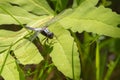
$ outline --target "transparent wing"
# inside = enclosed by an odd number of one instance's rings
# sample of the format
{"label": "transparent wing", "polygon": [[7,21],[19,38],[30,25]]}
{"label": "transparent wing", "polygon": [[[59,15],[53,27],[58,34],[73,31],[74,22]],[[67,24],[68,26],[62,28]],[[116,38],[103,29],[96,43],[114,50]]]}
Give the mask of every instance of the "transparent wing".
{"label": "transparent wing", "polygon": [[64,12],[63,10],[61,13],[57,14],[58,15],[54,17],[45,23],[43,27],[47,27],[51,24],[57,21],[58,21],[64,17],[65,16],[62,16]]}
{"label": "transparent wing", "polygon": [[53,17],[53,18],[46,22],[45,23],[45,24],[41,26],[46,27],[50,26],[49,25],[54,23],[58,21],[72,13],[74,11],[71,9],[66,9],[68,10],[64,10],[58,14],[56,15],[58,16]]}
{"label": "transparent wing", "polygon": [[[38,35],[40,33],[36,31],[37,32],[33,32],[35,33],[28,35],[30,36],[26,36],[22,39],[21,38],[21,42],[23,40],[24,41],[20,43],[16,46],[16,50],[20,48],[21,47],[22,47],[27,44],[29,46]],[[25,39],[26,39],[26,40],[25,41]],[[28,44],[28,42],[29,42],[29,43]]]}
{"label": "transparent wing", "polygon": [[30,42],[32,42],[39,34],[39,32],[37,30],[34,34],[29,37]]}
{"label": "transparent wing", "polygon": [[39,25],[43,28],[35,28],[31,27],[34,26],[40,23],[39,22],[39,21],[35,23],[30,27],[27,26],[25,27],[31,30],[35,31],[35,34],[32,36],[30,41],[33,41],[36,37],[36,35],[37,37],[41,30],[42,32],[43,30],[43,29],[47,28],[50,24],[55,23],[57,21],[58,21],[66,16],[66,14],[68,15],[68,13],[67,13],[63,13],[66,11],[63,11],[60,13],[59,14],[48,21],[41,25]]}
{"label": "transparent wing", "polygon": [[41,20],[39,20],[35,22],[30,25],[27,25],[34,28],[36,27],[36,28],[40,27],[38,28],[47,27],[51,24],[56,22],[61,19],[65,17],[65,13],[64,12],[66,11],[62,11],[62,12],[58,14],[54,17],[55,16],[49,16],[45,18],[44,18]]}

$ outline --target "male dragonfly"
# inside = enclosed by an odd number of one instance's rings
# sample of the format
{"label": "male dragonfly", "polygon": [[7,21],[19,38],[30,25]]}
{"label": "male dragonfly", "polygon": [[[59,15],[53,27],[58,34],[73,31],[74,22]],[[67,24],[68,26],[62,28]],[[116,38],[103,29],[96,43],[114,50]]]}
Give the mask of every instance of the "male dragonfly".
{"label": "male dragonfly", "polygon": [[47,22],[46,22],[44,26],[40,28],[35,28],[28,26],[26,26],[24,27],[30,30],[35,31],[34,38],[40,33],[50,39],[53,39],[54,35],[54,33],[49,31],[47,27],[51,24],[59,20],[64,17],[65,17],[66,14],[69,14],[67,13],[63,13],[66,11],[63,11],[56,16],[51,19]]}
{"label": "male dragonfly", "polygon": [[50,32],[47,27],[49,26],[44,26],[41,28],[35,28],[27,26],[24,27],[30,30],[35,31],[35,36],[39,35],[37,34],[40,33],[50,39],[52,39],[54,35],[53,32]]}
{"label": "male dragonfly", "polygon": [[25,26],[25,28],[31,30],[35,32],[32,40],[40,33],[50,39],[53,39],[54,35],[54,33],[49,31],[48,28],[48,26],[56,21],[57,21],[61,18],[58,18],[58,14],[57,16],[51,19],[47,22],[46,22],[44,26],[40,28],[34,28],[29,26]]}

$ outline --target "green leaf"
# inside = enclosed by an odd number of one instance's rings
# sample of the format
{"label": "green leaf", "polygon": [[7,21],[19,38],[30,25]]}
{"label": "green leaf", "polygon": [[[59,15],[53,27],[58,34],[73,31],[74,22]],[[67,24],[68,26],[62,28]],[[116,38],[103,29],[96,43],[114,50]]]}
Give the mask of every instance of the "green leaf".
{"label": "green leaf", "polygon": [[[120,20],[120,16],[113,12],[109,9],[105,8],[101,6],[99,7],[95,7],[97,0],[84,0],[79,6],[79,7],[73,10],[72,10],[71,14],[66,14],[64,18],[57,22],[60,24],[59,26],[56,24],[51,25],[50,29],[57,37],[56,42],[53,47],[54,47],[52,52],[51,53],[52,60],[59,70],[67,76],[71,78],[73,78],[73,72],[71,71],[74,71],[76,80],[79,80],[80,70],[79,53],[78,55],[76,44],[73,49],[73,44],[74,40],[66,29],[70,29],[74,31],[78,31],[81,32],[85,31],[99,34],[100,35],[104,35],[114,37],[120,37],[120,29],[116,27],[119,24]],[[1,20],[0,21],[0,25],[7,24],[20,24],[12,18],[9,14],[2,10],[3,7],[5,9],[10,13],[23,24],[27,24],[33,27],[38,27],[42,24],[49,20],[53,15],[52,11],[48,6],[45,0],[39,0],[39,2],[36,0],[32,1],[34,0],[1,0],[2,2],[0,5],[0,15]],[[23,64],[29,64],[41,62],[42,58],[37,49],[33,44],[23,39],[22,40],[15,45],[14,45],[12,49],[14,50],[15,54],[19,61]],[[0,40],[1,40],[0,44],[4,45],[8,45],[17,41],[27,34],[27,32],[23,29],[17,32],[16,32],[1,30],[0,33]],[[74,60],[74,69],[72,66],[72,52],[74,49],[74,56],[73,54]],[[40,15],[45,15],[43,14],[48,14],[48,16],[42,16]],[[2,47],[1,50],[7,49]],[[0,61],[2,61],[2,58],[0,58]],[[3,52],[1,55],[4,54]],[[25,44],[23,43],[26,42]]]}
{"label": "green leaf", "polygon": [[[0,17],[1,19],[0,24],[20,24],[14,19],[12,19],[14,18],[10,16],[10,14],[14,16],[18,21],[19,19],[19,22],[23,23],[21,24],[26,24],[35,22],[36,20],[40,20],[49,16],[43,16],[45,15],[41,16],[37,16],[30,13],[21,7],[15,6],[13,6],[8,3],[0,3]],[[7,12],[6,12],[1,8],[4,8]],[[11,14],[6,13],[9,12]]]}
{"label": "green leaf", "polygon": [[[5,66],[3,68],[2,74],[1,74],[4,79],[7,80],[19,80],[19,73],[18,73],[16,64],[14,59],[9,55],[8,56],[8,57],[6,61]],[[4,54],[0,54],[0,69],[1,67],[2,66],[3,66],[4,59],[5,57],[8,53],[6,51]],[[6,53],[7,53],[7,54],[6,55]],[[8,73],[9,73],[9,74],[8,75]]]}
{"label": "green leaf", "polygon": [[[23,30],[16,32],[4,30],[0,30],[0,51],[2,51],[9,48],[10,44],[15,42],[19,39],[23,37],[23,35],[25,35],[25,33],[23,31]],[[22,33],[22,34],[21,35],[21,33]]]}
{"label": "green leaf", "polygon": [[111,10],[107,8],[105,8],[102,6],[98,7],[94,7],[93,4],[87,1],[84,1],[78,8],[73,11],[73,13],[64,18],[59,21],[62,26],[64,26],[65,29],[72,29],[73,31],[77,31],[81,32],[85,31],[99,34],[100,35],[104,35],[117,38],[120,38],[120,30],[117,26],[120,22],[120,15],[117,14]]}
{"label": "green leaf", "polygon": [[[20,62],[20,63],[25,64],[37,64],[43,59],[38,50],[31,42],[31,45],[29,41],[25,41],[24,39],[22,40],[12,47],[13,52],[14,50],[15,55]],[[16,68],[18,68],[16,64],[14,59],[12,58],[14,57],[10,58],[12,57],[8,55],[8,57],[6,61],[8,61],[6,62],[5,62],[5,66],[4,66],[3,65],[2,65],[4,61],[5,61],[4,58],[6,57],[6,51],[1,54],[0,55],[0,59],[1,65],[0,63],[0,68],[2,68],[2,66],[3,66],[3,67],[2,76],[3,76],[5,80],[20,80],[19,77],[22,78],[19,76],[23,76],[21,75],[19,75],[18,69]],[[10,75],[5,75],[9,72]],[[23,45],[23,42],[27,42],[25,43]]]}
{"label": "green leaf", "polygon": [[[30,0],[26,1],[22,0],[21,1],[17,0],[13,0],[9,1],[10,0],[1,0],[0,7],[0,16],[1,20],[0,23],[3,27],[6,24],[18,24],[20,25],[17,21],[13,19],[13,17],[9,15],[13,15],[16,19],[20,21],[20,23],[25,24],[29,24],[33,27],[36,27],[45,22],[49,16],[40,16],[32,14],[35,13],[35,9],[31,10],[33,9],[30,10],[26,7],[24,6],[27,6],[31,4],[32,4],[31,8],[32,7],[37,9],[38,8],[43,10],[41,10],[36,11],[42,13],[41,12],[41,11],[45,13],[43,14],[50,14],[51,16],[50,8],[47,7],[49,6],[45,4],[47,4],[45,0],[44,1],[36,2],[38,0],[34,1]],[[28,44],[31,42],[27,41],[21,40],[21,42],[19,42],[14,46],[13,50],[15,50],[15,54],[18,59],[20,59],[20,62],[23,64],[29,64],[27,63],[31,64],[35,63],[35,64],[40,62],[42,59],[42,58],[39,52],[35,46],[31,43],[29,46]],[[0,50],[1,52],[5,50],[9,47],[9,44],[14,43],[25,36],[27,33],[24,29],[20,30],[21,31],[16,32],[5,30],[0,29],[0,41],[1,39],[0,45],[1,43]],[[19,49],[15,49],[15,47],[17,47],[20,43],[22,44],[20,48],[19,46]],[[42,14],[36,13],[37,14],[41,15]],[[27,45],[23,45],[26,44],[27,44]],[[11,14],[7,14],[9,13]],[[40,5],[41,4],[43,5]],[[24,43],[25,42],[27,43]],[[31,51],[32,50],[34,51]]]}
{"label": "green leaf", "polygon": [[[74,39],[71,37],[70,33],[58,24],[54,25],[56,26],[51,26],[51,29],[54,31],[55,35],[56,36],[57,36],[53,49],[53,50],[50,55],[51,55],[53,61],[57,68],[65,75],[71,78],[73,78],[73,73],[75,74],[75,80],[79,80],[80,76],[80,68],[79,53],[78,54],[76,44],[73,46]],[[73,66],[75,67],[72,67],[72,51],[73,53]],[[74,69],[74,73],[73,71],[72,73],[72,69]]]}
{"label": "green leaf", "polygon": [[26,10],[26,11],[36,15],[42,15],[46,14],[51,15],[49,14],[54,14],[53,10],[52,10],[46,1],[47,0],[0,0],[2,2],[9,3],[14,7],[19,7]]}
{"label": "green leaf", "polygon": [[20,41],[15,45],[14,45],[12,50],[13,50],[17,58],[20,62],[20,63],[25,64],[37,64],[43,59],[39,52],[37,48],[34,44],[29,41],[25,39],[24,39]]}
{"label": "green leaf", "polygon": [[[43,59],[35,45],[34,45],[29,41],[24,40],[23,37],[27,34],[28,34],[23,28],[22,30],[15,32],[7,30],[4,30],[0,29],[0,50],[1,54],[0,55],[2,58],[0,58],[0,62],[3,62],[3,58],[4,58],[6,57],[1,55],[5,54],[4,50],[7,50],[12,42],[13,43],[19,42],[13,46],[12,49],[14,52],[16,56],[22,65],[23,64],[36,64],[38,63]],[[1,20],[0,21],[0,25],[3,26],[7,24],[14,24],[21,25],[11,16],[10,15],[10,14],[14,16],[16,19],[20,21],[20,23],[25,24],[29,24],[34,26],[31,27],[36,27],[43,23],[47,20],[46,18],[50,16],[42,16],[34,15],[35,13],[35,11],[33,11],[38,9],[29,10],[32,12],[30,14],[26,8],[22,9],[23,5],[19,6],[15,6],[10,4],[10,3],[5,2],[4,4],[5,0],[3,0],[3,3],[1,0],[2,3],[0,3],[0,16]],[[9,59],[8,57],[7,61],[10,61],[5,63],[4,69],[2,73],[2,75],[5,79],[6,80],[18,80],[20,79],[16,77],[20,77],[19,76],[17,69],[18,68],[14,69],[12,68],[15,68],[11,66],[15,66],[18,67],[14,64],[15,65],[12,65],[14,61],[9,60]],[[14,72],[15,73],[8,75],[4,75],[9,71],[6,71],[10,68],[8,67],[12,67],[10,72]],[[48,14],[47,11],[43,11],[45,12],[40,14],[38,13],[39,15],[44,14]],[[11,65],[7,67],[9,68],[8,69],[6,68],[7,64],[8,63]],[[27,6],[29,2],[26,2],[26,6]],[[49,8],[47,8],[45,9],[49,11]],[[20,2],[19,0],[15,0],[19,2]],[[33,5],[32,6],[32,7],[36,5],[35,4]],[[15,1],[11,0],[13,1],[8,1],[10,2]],[[33,2],[35,1],[30,0]],[[0,65],[1,67],[2,65],[2,64]],[[43,7],[42,5],[41,8]],[[22,2],[22,0],[20,1]],[[51,13],[50,11],[49,13]],[[11,13],[9,14],[7,13]],[[9,0],[6,0],[7,1]],[[36,24],[33,24],[34,23]],[[23,40],[20,40],[21,39]]]}

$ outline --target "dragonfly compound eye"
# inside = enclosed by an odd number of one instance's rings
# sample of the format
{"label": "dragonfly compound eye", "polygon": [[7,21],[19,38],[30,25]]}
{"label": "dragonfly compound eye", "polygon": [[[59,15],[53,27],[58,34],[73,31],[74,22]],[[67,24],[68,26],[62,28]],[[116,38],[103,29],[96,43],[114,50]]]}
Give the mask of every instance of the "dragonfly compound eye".
{"label": "dragonfly compound eye", "polygon": [[48,30],[45,29],[41,31],[41,34],[51,39],[53,38],[54,34]]}
{"label": "dragonfly compound eye", "polygon": [[51,39],[54,37],[54,34],[51,32],[47,34],[47,37]]}

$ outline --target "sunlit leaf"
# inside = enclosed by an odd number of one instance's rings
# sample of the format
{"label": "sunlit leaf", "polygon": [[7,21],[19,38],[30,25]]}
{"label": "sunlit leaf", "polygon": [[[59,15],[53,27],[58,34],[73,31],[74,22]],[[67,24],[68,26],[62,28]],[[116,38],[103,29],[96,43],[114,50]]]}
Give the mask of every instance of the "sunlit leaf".
{"label": "sunlit leaf", "polygon": [[116,37],[120,38],[120,30],[117,26],[120,22],[120,15],[117,14],[111,10],[107,8],[105,8],[102,6],[98,7],[94,7],[93,4],[89,3],[91,2],[85,1],[79,6],[79,7],[75,9],[75,11],[71,14],[64,18],[59,21],[61,25],[65,27],[64,28],[68,29],[72,29],[73,31],[77,31],[81,32],[85,31],[99,34],[100,35],[104,35],[112,37]]}
{"label": "sunlit leaf", "polygon": [[[8,48],[10,46],[11,43],[13,43],[24,36],[25,34],[22,29],[22,31],[14,32],[13,31],[8,31],[8,30],[0,30],[0,51],[2,51],[9,48]],[[23,33],[22,32],[23,32]],[[22,34],[21,33],[22,33]]]}
{"label": "sunlit leaf", "polygon": [[9,4],[12,5],[14,7],[16,7],[24,9],[28,12],[29,12],[35,15],[44,15],[48,14],[49,15],[54,13],[46,1],[47,0],[0,0],[1,4],[2,2],[5,3],[3,2],[7,3],[11,3]]}
{"label": "sunlit leaf", "polygon": [[[51,56],[53,61],[55,65],[55,67],[56,65],[58,69],[67,76],[71,78],[73,78],[73,74],[72,69],[74,69],[75,78],[77,80],[79,80],[80,72],[80,68],[79,57],[79,53],[77,52],[77,48],[75,43],[73,46],[74,39],[71,37],[69,32],[65,30],[63,30],[65,29],[57,25],[53,27],[50,29],[54,30],[55,36],[57,36],[56,40],[55,41],[54,48],[53,46],[53,51],[51,52]],[[74,68],[72,66],[72,51],[73,53],[73,62]],[[56,29],[57,28],[59,29]]]}
{"label": "sunlit leaf", "polygon": [[14,46],[13,47],[14,52],[16,56],[20,62],[20,63],[25,64],[37,64],[43,59],[38,50],[36,46],[32,43],[30,43],[30,41],[24,39],[19,42]]}
{"label": "sunlit leaf", "polygon": [[[54,38],[55,42],[53,46],[53,50],[50,55],[52,58],[52,60],[56,67],[66,76],[73,78],[73,74],[72,69],[74,69],[75,76],[75,80],[79,80],[80,72],[80,66],[79,55],[77,51],[77,47],[75,43],[74,44],[74,48],[73,45],[74,39],[72,38],[70,34],[66,29],[70,29],[73,31],[83,32],[84,31],[89,32],[96,33],[99,35],[105,35],[107,36],[120,38],[120,30],[117,26],[120,22],[120,16],[109,9],[102,6],[98,7],[94,7],[96,6],[98,0],[83,0],[79,6],[75,9],[70,9],[70,13],[66,15],[66,11],[64,12],[65,16],[66,17],[62,17],[62,19],[57,21],[57,24],[50,25],[50,29],[57,37],[58,38]],[[15,24],[20,25],[21,22],[21,24],[25,24],[29,25],[33,27],[38,27],[42,24],[49,20],[52,16],[53,18],[54,13],[47,3],[46,0],[0,0],[0,25],[2,26],[7,24],[12,25],[10,24]],[[20,62],[20,63],[25,64],[35,64],[39,63],[42,59],[42,57],[39,52],[35,45],[31,42],[24,39],[22,37],[29,33],[24,29],[21,30],[17,32],[9,31],[0,29],[0,52],[1,52],[8,48],[11,43],[14,43],[20,39],[22,39],[22,40],[13,46],[12,49]],[[4,51],[1,55],[0,61],[3,62],[3,58],[6,56],[2,56],[2,55],[6,53]],[[73,55],[74,61],[73,59],[74,64],[74,68],[72,66],[72,53],[73,51]],[[6,67],[8,65],[5,65],[5,71],[1,74],[5,74],[8,69]],[[18,23],[10,14],[14,16],[20,23]],[[9,76],[5,76],[7,80],[11,76],[7,75]],[[13,80],[14,80],[14,74],[13,72],[12,79]],[[14,61],[9,65],[16,66],[11,64],[15,63],[14,62]],[[13,68],[10,72],[14,71]],[[7,64],[11,61],[10,59],[10,61],[6,63]],[[5,46],[8,45],[7,47],[2,47]],[[16,80],[18,79],[19,80],[17,77]],[[40,39],[41,41],[41,36]]]}
{"label": "sunlit leaf", "polygon": [[[4,68],[3,66],[2,74],[1,74],[4,79],[7,80],[19,80],[19,72],[18,72],[16,64],[14,59],[9,55],[8,56],[8,57],[6,61]],[[0,54],[0,70],[3,65],[3,61],[4,63],[5,58],[8,53],[6,51],[4,54]],[[8,73],[9,73],[9,74],[8,75]],[[7,53],[7,54],[6,54],[6,53]]]}

